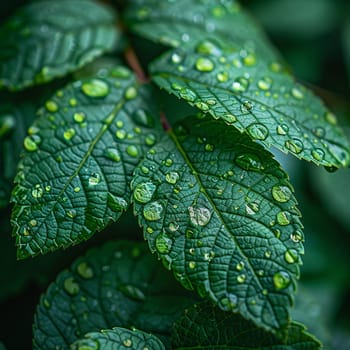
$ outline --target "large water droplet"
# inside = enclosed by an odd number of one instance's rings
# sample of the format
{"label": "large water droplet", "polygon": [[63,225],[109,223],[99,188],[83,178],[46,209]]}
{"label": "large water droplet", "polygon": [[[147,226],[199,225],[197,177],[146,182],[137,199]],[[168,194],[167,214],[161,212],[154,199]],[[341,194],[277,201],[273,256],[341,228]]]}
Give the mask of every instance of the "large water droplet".
{"label": "large water droplet", "polygon": [[79,284],[75,281],[73,277],[68,277],[64,282],[63,286],[65,290],[68,294],[73,296],[78,294],[80,290]]}
{"label": "large water droplet", "polygon": [[73,117],[74,121],[78,122],[76,123],[81,123],[85,121],[86,117],[85,113],[83,112],[77,112],[75,113],[74,113]]}
{"label": "large water droplet", "polygon": [[251,53],[247,55],[243,58],[243,64],[246,66],[252,66],[256,64],[257,63],[257,59],[255,55],[256,54]]}
{"label": "large water droplet", "polygon": [[204,57],[201,57],[196,60],[195,66],[198,71],[205,72],[211,72],[214,68],[215,66],[212,60],[208,58]]}
{"label": "large water droplet", "polygon": [[277,134],[282,135],[282,136],[287,135],[288,131],[289,131],[289,127],[285,124],[281,124],[283,125],[278,125],[276,128],[276,130]]}
{"label": "large water droplet", "polygon": [[39,145],[41,142],[41,137],[38,135],[31,135],[24,138],[24,145],[25,149],[29,152],[33,152],[37,150]]}
{"label": "large water droplet", "polygon": [[304,98],[304,94],[303,93],[300,89],[296,88],[292,88],[291,93],[294,98],[299,100]]}
{"label": "large water droplet", "polygon": [[166,181],[171,184],[176,184],[176,183],[178,180],[180,176],[179,175],[177,172],[172,172],[174,171],[167,173],[165,179],[166,177]]}
{"label": "large water droplet", "polygon": [[126,68],[123,66],[118,66],[114,68],[113,69],[111,72],[111,76],[118,78],[125,79],[129,78],[131,75],[130,70]]}
{"label": "large water droplet", "polygon": [[80,276],[85,279],[90,279],[94,277],[94,272],[92,268],[85,262],[81,262],[77,267],[77,272],[79,275]]}
{"label": "large water droplet", "polygon": [[196,50],[197,53],[207,55],[213,55],[217,56],[221,55],[221,49],[214,43],[212,41],[204,40],[197,45]]}
{"label": "large water droplet", "polygon": [[143,109],[137,109],[132,115],[133,121],[139,125],[149,128],[154,126],[154,120],[150,112],[147,111]]}
{"label": "large water droplet", "polygon": [[146,220],[152,221],[156,221],[160,219],[162,215],[164,209],[162,204],[158,201],[154,201],[146,204],[143,209],[143,215]]}
{"label": "large water droplet", "polygon": [[45,104],[46,109],[50,112],[53,113],[57,111],[58,111],[59,108],[56,102],[51,100],[48,100]]}
{"label": "large water droplet", "polygon": [[199,207],[189,206],[188,209],[191,223],[196,226],[203,226],[207,225],[211,218],[212,213],[211,212],[208,208],[203,207]]}
{"label": "large water droplet", "polygon": [[249,83],[248,79],[247,79],[243,77],[237,77],[233,83],[232,82],[232,87],[233,91],[241,93],[241,92],[245,92],[248,88],[249,87]]}
{"label": "large water droplet", "polygon": [[68,141],[72,139],[76,133],[75,129],[71,128],[67,129],[66,131],[64,131],[63,135],[65,140],[66,139]]}
{"label": "large water droplet", "polygon": [[130,88],[129,86],[125,92],[125,98],[129,100],[136,98],[137,94],[138,94],[137,90],[134,86],[130,86]]}
{"label": "large water droplet", "polygon": [[139,151],[137,147],[138,146],[133,145],[129,145],[126,150],[127,154],[131,157],[136,158],[139,156]]}
{"label": "large water droplet", "polygon": [[269,132],[267,128],[262,124],[258,123],[254,123],[250,125],[249,125],[247,129],[248,132],[250,136],[254,139],[261,140],[265,140],[269,134]]}
{"label": "large water droplet", "polygon": [[93,173],[89,178],[88,182],[90,186],[94,186],[100,183],[101,179],[101,178],[100,174],[96,173]]}
{"label": "large water droplet", "polygon": [[191,89],[187,88],[181,88],[180,93],[179,91],[180,97],[181,97],[185,100],[189,102],[194,102],[196,100],[197,96]]}
{"label": "large water droplet", "polygon": [[325,116],[326,121],[332,125],[336,125],[337,124],[337,120],[336,116],[332,113],[331,112],[327,112],[326,111]]}
{"label": "large water droplet", "polygon": [[246,275],[244,274],[240,274],[242,275],[238,275],[237,278],[237,282],[240,283],[244,283],[246,279]]}
{"label": "large water droplet", "polygon": [[272,84],[272,79],[268,77],[263,77],[265,78],[260,79],[257,84],[259,89],[263,90],[265,91],[270,89]]}
{"label": "large water droplet", "polygon": [[95,98],[103,97],[107,96],[109,92],[109,88],[108,84],[104,81],[99,79],[92,79],[82,84],[81,89],[85,95]]}
{"label": "large water droplet", "polygon": [[119,151],[115,148],[109,147],[104,150],[104,155],[111,160],[115,162],[119,162],[121,159],[121,157]]}
{"label": "large water droplet", "polygon": [[293,153],[297,154],[301,153],[304,147],[302,142],[298,139],[290,139],[292,140],[287,140],[285,143],[285,147]]}
{"label": "large water droplet", "polygon": [[133,196],[136,201],[140,203],[147,203],[151,200],[156,188],[156,186],[151,182],[144,182],[146,183],[141,183],[136,186],[133,193]]}
{"label": "large water droplet", "polygon": [[297,251],[293,249],[290,249],[286,251],[284,257],[287,263],[291,264],[297,262],[298,260],[298,253]]}
{"label": "large water droplet", "polygon": [[290,285],[291,281],[290,275],[285,271],[280,271],[273,275],[273,282],[276,289],[279,290],[287,288]]}
{"label": "large water droplet", "polygon": [[172,241],[166,234],[162,233],[156,237],[156,239],[155,243],[157,251],[161,254],[166,254],[170,252],[172,245]]}
{"label": "large water droplet", "polygon": [[245,210],[247,215],[252,215],[256,214],[259,210],[259,206],[258,204],[254,202],[250,202],[245,205]]}
{"label": "large water droplet", "polygon": [[245,170],[256,171],[260,171],[264,169],[264,168],[259,157],[258,156],[254,154],[247,153],[245,154],[239,155],[235,158],[234,162],[240,167]]}
{"label": "large water droplet", "polygon": [[216,74],[218,75],[216,76],[219,83],[220,82],[225,82],[229,79],[229,75],[228,72],[224,71],[222,71]]}
{"label": "large water droplet", "polygon": [[286,226],[286,225],[290,224],[290,220],[291,216],[289,212],[284,211],[280,211],[277,215],[276,217],[277,221],[278,224],[282,226]]}
{"label": "large water droplet", "polygon": [[288,186],[282,185],[274,185],[272,189],[272,195],[275,200],[282,203],[284,202],[288,202],[292,195],[292,191],[291,190]]}

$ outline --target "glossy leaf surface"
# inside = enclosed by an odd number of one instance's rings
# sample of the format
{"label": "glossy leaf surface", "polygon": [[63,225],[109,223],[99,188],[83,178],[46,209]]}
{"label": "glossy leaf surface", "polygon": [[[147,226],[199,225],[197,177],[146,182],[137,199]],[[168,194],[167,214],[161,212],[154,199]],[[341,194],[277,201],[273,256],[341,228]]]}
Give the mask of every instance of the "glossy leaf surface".
{"label": "glossy leaf surface", "polygon": [[152,251],[156,251],[163,262],[175,275],[185,287],[196,288],[200,295],[207,295],[225,310],[238,312],[258,325],[271,330],[286,326],[296,280],[299,275],[300,254],[304,251],[301,242],[303,238],[296,201],[287,177],[270,153],[233,128],[227,128],[225,123],[208,118],[191,117],[185,122],[177,126],[175,132],[165,136],[148,153],[145,160],[137,167],[136,174],[132,182],[135,210]]}

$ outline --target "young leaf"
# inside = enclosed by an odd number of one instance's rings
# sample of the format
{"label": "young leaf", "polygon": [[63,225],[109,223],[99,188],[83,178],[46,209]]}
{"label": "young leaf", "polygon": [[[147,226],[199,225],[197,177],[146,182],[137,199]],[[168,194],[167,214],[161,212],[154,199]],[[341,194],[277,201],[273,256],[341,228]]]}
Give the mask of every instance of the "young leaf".
{"label": "young leaf", "polygon": [[89,251],[86,256],[78,259],[74,262],[69,271],[62,272],[41,298],[35,317],[34,326],[34,349],[65,349],[72,343],[87,333],[118,326],[125,327],[135,327],[159,336],[166,344],[169,339],[171,327],[184,308],[192,304],[194,300],[184,289],[174,283],[173,279],[149,253],[145,243],[120,241],[110,242],[100,248]]}
{"label": "young leaf", "polygon": [[15,204],[13,209],[12,220],[18,248],[18,257],[23,258],[50,251],[86,240],[96,232],[101,230],[111,221],[116,221],[129,205],[130,194],[129,183],[134,169],[145,151],[156,142],[158,125],[153,117],[158,112],[150,98],[150,86],[140,87],[129,70],[120,65],[102,75],[71,83],[47,101],[44,108],[40,110],[40,116],[29,130],[29,135],[24,139],[25,152],[15,179],[16,185],[12,194],[12,200]]}
{"label": "young leaf", "polygon": [[158,350],[165,350],[165,348],[161,341],[156,337],[154,335],[148,334],[139,330],[131,330],[123,328],[118,328],[116,327],[110,330],[101,330],[100,332],[88,333],[81,339],[76,341],[70,346],[69,350],[79,350],[83,349],[90,350],[98,350],[96,349],[111,350],[119,349],[122,350],[143,350],[147,349]]}
{"label": "young leaf", "polygon": [[114,24],[116,20],[114,13],[97,2],[89,0],[63,0],[55,2],[45,0],[35,2],[20,9],[0,28],[0,87],[4,86],[12,90],[19,90],[33,85],[47,82],[57,77],[62,76],[81,67],[103,53],[112,50],[115,46],[119,35]]}
{"label": "young leaf", "polygon": [[236,311],[265,329],[275,330],[287,325],[289,320],[288,314],[296,279],[299,275],[300,254],[303,250],[299,212],[287,177],[270,153],[233,128],[227,128],[224,123],[207,118],[201,119],[191,117],[159,141],[137,168],[132,183],[134,208],[152,252],[156,251],[159,256],[185,287],[195,287],[200,295],[207,295],[224,309]]}
{"label": "young leaf", "polygon": [[290,152],[299,158],[311,161],[318,165],[341,167],[350,164],[350,146],[342,131],[337,125],[336,118],[311,91],[296,83],[292,77],[279,63],[266,60],[261,56],[248,51],[236,51],[225,48],[205,39],[196,46],[170,51],[154,62],[151,66],[151,71],[155,82],[162,88],[202,110],[211,114],[214,118],[224,120],[241,131],[246,131],[252,138],[261,142],[267,146],[273,145],[284,152]]}
{"label": "young leaf", "polygon": [[299,323],[293,322],[287,329],[287,333],[285,339],[281,339],[270,333],[256,327],[253,323],[246,320],[239,315],[231,314],[220,310],[207,302],[193,306],[184,312],[181,318],[174,324],[172,336],[173,349],[183,350],[196,348],[217,350],[221,349],[234,350],[238,350],[242,349],[249,350],[271,350],[275,349],[282,350],[315,350],[320,349],[321,345],[318,340],[307,332],[305,327]]}
{"label": "young leaf", "polygon": [[131,30],[141,36],[151,40],[175,47],[191,44],[203,39],[203,36],[214,39],[220,42],[226,42],[230,45],[242,49],[250,49],[260,53],[265,57],[271,59],[276,59],[276,53],[260,29],[256,24],[240,7],[237,1],[233,0],[222,2],[190,0],[164,1],[160,2],[156,0],[130,0],[126,13],[126,21]]}

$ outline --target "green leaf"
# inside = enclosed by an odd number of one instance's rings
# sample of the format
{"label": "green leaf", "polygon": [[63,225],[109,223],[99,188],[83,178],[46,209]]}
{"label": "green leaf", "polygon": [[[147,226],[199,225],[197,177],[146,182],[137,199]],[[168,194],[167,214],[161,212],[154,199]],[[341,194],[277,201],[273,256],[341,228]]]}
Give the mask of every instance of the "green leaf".
{"label": "green leaf", "polygon": [[123,328],[118,328],[116,327],[110,330],[103,330],[99,332],[89,333],[82,339],[75,341],[70,347],[71,350],[80,350],[84,349],[89,350],[95,350],[99,349],[108,350],[122,349],[137,350],[143,350],[147,349],[158,350],[164,350],[165,348],[161,341],[153,335],[137,330],[130,330]]}
{"label": "green leaf", "polygon": [[91,237],[94,233],[103,229],[110,221],[116,221],[129,205],[130,195],[129,183],[134,169],[143,155],[143,152],[156,142],[158,125],[153,117],[158,113],[150,97],[151,91],[149,86],[139,86],[131,72],[122,66],[118,66],[102,75],[75,82],[60,90],[46,102],[45,107],[39,111],[40,116],[29,130],[29,135],[24,139],[25,152],[15,179],[16,185],[12,194],[12,200],[15,204],[13,209],[12,222],[18,248],[18,257],[23,258],[78,243]]}
{"label": "green leaf", "polygon": [[93,332],[118,326],[125,327],[135,327],[159,336],[166,344],[169,339],[171,327],[184,308],[192,304],[194,300],[185,290],[176,284],[170,275],[161,266],[148,251],[147,246],[143,243],[121,241],[110,242],[100,248],[96,248],[88,252],[86,256],[78,259],[73,263],[69,271],[62,272],[41,298],[35,317],[34,326],[34,349],[65,349],[72,343],[88,332]]}
{"label": "green leaf", "polygon": [[238,130],[247,132],[252,138],[261,142],[267,146],[274,146],[287,153],[291,153],[299,158],[311,161],[318,165],[344,167],[350,163],[350,146],[342,131],[337,125],[336,118],[311,91],[296,83],[292,76],[286,71],[280,63],[266,60],[264,57],[249,51],[235,51],[224,47],[210,41],[204,40],[196,46],[178,49],[168,52],[151,65],[151,71],[155,82],[162,88],[202,110],[211,114],[214,118],[225,120],[227,124],[235,126]]}
{"label": "green leaf", "polygon": [[141,36],[151,40],[175,47],[191,44],[203,39],[203,37],[225,42],[232,46],[241,49],[250,49],[260,53],[266,57],[272,59],[277,56],[275,51],[253,19],[250,18],[240,7],[237,1],[233,0],[227,0],[221,3],[210,1],[188,0],[166,1],[160,2],[156,0],[130,0],[126,13],[126,21],[131,30]]}
{"label": "green leaf", "polygon": [[29,126],[34,120],[36,107],[33,102],[27,100],[23,101],[11,100],[11,97],[5,95],[0,97],[0,182],[0,208],[5,208],[8,204],[12,187],[12,183],[16,173],[16,169],[19,159],[19,155],[22,149],[22,145],[21,140],[23,140]]}
{"label": "green leaf", "polygon": [[292,303],[294,286],[299,274],[300,255],[303,251],[301,226],[294,196],[287,176],[281,169],[270,153],[233,128],[229,128],[222,122],[208,118],[200,119],[191,117],[159,141],[137,168],[132,183],[135,211],[152,251],[156,251],[168,268],[173,270],[176,276],[185,287],[196,288],[200,295],[207,295],[225,310],[237,311],[260,326],[270,330],[275,330],[288,325],[289,308]]}
{"label": "green leaf", "polygon": [[0,27],[0,87],[4,86],[12,90],[19,90],[37,84],[44,83],[73,71],[91,61],[105,52],[111,50],[115,47],[119,34],[115,27],[116,18],[111,10],[94,1],[86,0],[63,0],[55,2],[45,0],[35,2],[20,9],[7,21]]}
{"label": "green leaf", "polygon": [[270,333],[256,327],[253,323],[246,320],[239,315],[232,314],[224,312],[213,306],[207,302],[192,307],[185,311],[182,317],[174,324],[172,337],[173,349],[181,350],[198,348],[216,350],[222,349],[237,350],[271,350],[275,349],[282,350],[315,350],[320,349],[321,345],[318,340],[307,332],[305,327],[298,323],[294,322],[288,327],[285,339],[281,339]]}

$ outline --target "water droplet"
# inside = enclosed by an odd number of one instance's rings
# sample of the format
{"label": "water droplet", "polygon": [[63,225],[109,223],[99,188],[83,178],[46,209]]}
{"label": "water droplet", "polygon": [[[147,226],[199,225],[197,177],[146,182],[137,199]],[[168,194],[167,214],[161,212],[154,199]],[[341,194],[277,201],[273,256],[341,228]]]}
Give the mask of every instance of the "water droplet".
{"label": "water droplet", "polygon": [[267,128],[262,124],[258,123],[254,123],[250,125],[249,125],[247,129],[248,132],[250,136],[254,139],[261,140],[265,140],[269,134],[269,132]]}
{"label": "water droplet", "polygon": [[318,161],[320,161],[324,158],[325,154],[323,150],[319,148],[314,148],[316,149],[312,150],[311,154],[314,159]]}
{"label": "water droplet", "polygon": [[120,212],[125,210],[127,209],[128,205],[127,201],[123,198],[118,196],[113,195],[112,193],[108,193],[107,198],[107,204],[110,209],[116,212]]}
{"label": "water droplet", "polygon": [[178,53],[173,53],[171,56],[171,61],[176,64],[177,64],[181,63],[183,59],[182,55],[181,55]]}
{"label": "water droplet", "polygon": [[259,157],[258,156],[254,154],[253,154],[248,153],[237,156],[234,161],[239,167],[245,170],[256,171],[260,171],[264,169],[264,168]]}
{"label": "water droplet", "polygon": [[166,181],[171,184],[176,184],[176,183],[178,180],[180,176],[179,175],[177,172],[172,172],[174,171],[167,173],[165,179],[166,177]]}
{"label": "water droplet", "polygon": [[130,71],[126,68],[123,66],[118,66],[114,68],[113,69],[111,72],[111,76],[118,78],[125,79],[129,78],[131,75]]}
{"label": "water droplet", "polygon": [[245,114],[251,113],[251,111],[252,111],[254,107],[253,103],[252,103],[249,101],[245,101],[241,104],[240,108],[242,113]]}
{"label": "water droplet", "polygon": [[124,139],[125,139],[126,135],[126,131],[122,129],[123,130],[117,130],[116,133],[116,137],[121,140]]}
{"label": "water droplet", "polygon": [[136,201],[140,203],[147,203],[151,200],[156,188],[156,186],[151,182],[144,182],[146,183],[141,183],[136,186],[134,192],[133,191],[133,196]]}
{"label": "water droplet", "polygon": [[265,251],[264,255],[266,258],[270,258],[272,254],[272,252],[268,250],[266,251]]}
{"label": "water droplet", "polygon": [[133,145],[129,145],[126,150],[127,154],[131,157],[136,158],[139,156],[139,151],[137,147],[138,146]]}
{"label": "water droplet", "polygon": [[317,127],[313,129],[313,132],[315,136],[322,138],[325,136],[325,129],[322,127]]}
{"label": "water droplet", "polygon": [[232,87],[233,91],[241,93],[241,92],[245,92],[248,88],[249,87],[249,83],[248,79],[247,79],[243,77],[237,77],[233,83],[232,82]]}
{"label": "water droplet", "polygon": [[205,72],[211,72],[214,68],[215,66],[212,60],[208,58],[204,57],[201,57],[196,60],[195,66],[198,71]]}
{"label": "water droplet", "polygon": [[302,152],[303,148],[304,147],[302,142],[298,139],[290,139],[292,140],[287,140],[285,143],[285,147],[290,151],[293,153],[298,154]]}
{"label": "water droplet", "polygon": [[226,82],[228,80],[229,76],[228,72],[224,71],[222,71],[218,73],[216,77],[217,77],[218,82]]}
{"label": "water droplet", "polygon": [[190,261],[188,265],[190,269],[195,269],[196,267],[196,262],[194,261]]}
{"label": "water droplet", "polygon": [[244,283],[246,279],[246,275],[242,274],[240,275],[238,275],[237,278],[237,282],[240,283]]}
{"label": "water droplet", "polygon": [[137,95],[138,94],[137,90],[134,86],[130,86],[130,88],[129,86],[125,92],[125,98],[129,100],[134,99]]}
{"label": "water droplet", "polygon": [[298,260],[298,253],[297,251],[293,249],[290,249],[286,251],[284,256],[287,263],[291,264],[297,262]]}
{"label": "water droplet", "polygon": [[44,191],[42,187],[38,184],[36,184],[31,193],[34,198],[41,198],[43,195]]}
{"label": "water droplet", "polygon": [[52,113],[57,112],[59,108],[56,102],[51,100],[48,100],[45,104],[46,109],[50,112]]}
{"label": "water droplet", "polygon": [[16,121],[13,115],[5,115],[1,117],[0,118],[0,138],[10,133],[15,127]]}
{"label": "water droplet", "polygon": [[79,187],[75,187],[74,190],[75,193],[77,193],[81,191],[81,188]]}
{"label": "water droplet", "polygon": [[115,162],[119,162],[121,159],[119,151],[115,148],[110,147],[105,149],[104,152],[105,157],[109,158],[110,159]]}
{"label": "water droplet", "polygon": [[85,121],[86,117],[85,113],[83,112],[77,112],[75,113],[74,113],[73,117],[74,121],[78,122],[76,123],[81,123]]}
{"label": "water droplet", "polygon": [[196,226],[203,226],[207,225],[211,218],[212,213],[211,212],[208,208],[202,207],[197,207],[189,206],[188,209],[191,223]]}
{"label": "water droplet", "polygon": [[225,114],[223,117],[223,118],[226,122],[232,124],[230,123],[235,123],[237,120],[236,116],[235,116],[231,114]]}
{"label": "water droplet", "polygon": [[237,262],[236,268],[238,271],[242,271],[245,265],[243,261],[242,261],[238,263]]}
{"label": "water droplet", "polygon": [[331,112],[327,112],[326,111],[325,116],[326,121],[332,125],[336,125],[337,124],[337,120],[336,116],[332,113]]}
{"label": "water droplet", "polygon": [[74,279],[73,277],[69,277],[64,281],[64,285],[63,286],[66,292],[71,295],[73,296],[78,294],[80,290],[80,288],[78,284]]}
{"label": "water droplet", "polygon": [[291,190],[288,186],[282,185],[274,185],[272,189],[272,195],[275,200],[282,203],[284,202],[288,202],[292,195],[292,191]]}
{"label": "water droplet", "polygon": [[246,66],[252,66],[256,64],[257,62],[257,60],[255,54],[251,53],[249,54],[243,58],[243,64]]}
{"label": "water droplet", "polygon": [[142,290],[135,286],[130,284],[123,284],[118,287],[118,290],[122,292],[123,294],[129,298],[133,299],[137,301],[144,301],[146,297]]}
{"label": "water droplet", "polygon": [[81,262],[77,267],[77,272],[79,275],[80,276],[85,279],[90,279],[94,277],[94,272],[92,268],[85,262]]}
{"label": "water droplet", "polygon": [[161,203],[157,201],[155,201],[146,204],[143,209],[143,216],[144,216],[146,220],[152,221],[156,221],[160,219],[162,215],[164,209]]}
{"label": "water droplet", "polygon": [[214,145],[210,144],[206,144],[205,146],[205,150],[208,152],[212,152],[214,149]]}
{"label": "water droplet", "polygon": [[299,100],[304,98],[304,95],[300,89],[296,88],[292,88],[291,92],[292,96],[296,99],[300,99]]}
{"label": "water droplet", "polygon": [[279,290],[287,288],[290,285],[291,281],[290,275],[285,271],[280,271],[273,275],[273,282],[276,289]]}
{"label": "water droplet", "polygon": [[343,148],[343,146],[339,146],[335,144],[331,143],[328,143],[328,147],[334,158],[336,158],[337,161],[339,161],[341,165],[345,167],[348,166],[350,156],[348,151]]}
{"label": "water droplet", "polygon": [[219,56],[221,53],[221,49],[214,43],[212,41],[204,40],[197,45],[196,50],[197,53],[207,55],[212,55]]}
{"label": "water droplet", "polygon": [[281,72],[282,70],[282,65],[278,62],[272,62],[269,67],[272,72],[277,73]]}
{"label": "water droplet", "polygon": [[90,186],[94,186],[100,183],[101,179],[101,178],[100,174],[96,173],[93,173],[89,178],[88,182]]}
{"label": "water droplet", "polygon": [[234,294],[230,293],[219,301],[221,308],[225,311],[231,311],[237,307],[238,303],[238,297]]}
{"label": "water droplet", "polygon": [[259,210],[259,207],[257,203],[253,202],[249,203],[248,202],[245,206],[246,214],[248,215],[252,215],[256,214]]}
{"label": "water droplet", "polygon": [[76,133],[75,129],[71,128],[70,128],[66,130],[63,135],[66,140],[68,141],[72,139]]}
{"label": "water droplet", "polygon": [[303,241],[303,233],[300,231],[296,231],[290,235],[291,240],[295,243],[299,243],[299,242]]}
{"label": "water droplet", "polygon": [[76,210],[72,209],[70,211],[69,209],[66,213],[67,216],[72,219],[75,217],[76,217],[77,213]]}
{"label": "water droplet", "polygon": [[265,91],[270,89],[272,84],[272,79],[268,77],[265,77],[260,80],[259,80],[257,84],[258,88]]}
{"label": "water droplet", "polygon": [[143,109],[137,109],[132,115],[133,121],[137,124],[147,128],[155,126],[154,125],[154,120],[150,112],[147,111]]}
{"label": "water droplet", "polygon": [[37,150],[38,148],[38,146],[41,142],[41,137],[38,135],[33,135],[25,137],[24,141],[24,145],[25,149],[29,152],[33,152]]}
{"label": "water droplet", "polygon": [[206,102],[199,101],[195,103],[195,106],[199,109],[205,112],[209,110],[209,108],[208,104],[204,103]]}
{"label": "water droplet", "polygon": [[157,251],[161,254],[166,254],[170,252],[172,245],[173,242],[172,241],[166,234],[162,233],[156,237],[155,243]]}
{"label": "water droplet", "polygon": [[277,215],[276,217],[277,221],[278,224],[282,226],[286,226],[286,225],[290,224],[290,216],[291,216],[289,212],[284,211],[280,211]]}
{"label": "water droplet", "polygon": [[127,339],[123,340],[123,345],[126,347],[131,347],[132,345],[132,340],[130,339]]}
{"label": "water droplet", "polygon": [[181,88],[180,93],[179,91],[180,97],[181,97],[185,100],[189,102],[194,102],[196,100],[197,96],[191,89],[185,88]]}
{"label": "water droplet", "polygon": [[173,164],[173,160],[169,158],[165,160],[164,164],[168,167],[169,167]]}
{"label": "water droplet", "polygon": [[108,84],[104,81],[99,79],[92,79],[82,84],[81,89],[84,94],[90,97],[96,98],[103,97],[107,96],[109,92],[109,88]]}
{"label": "water droplet", "polygon": [[288,131],[289,133],[289,127],[285,124],[281,124],[283,125],[278,125],[276,129],[277,134],[282,135],[287,135]]}

